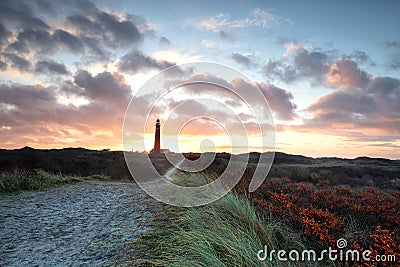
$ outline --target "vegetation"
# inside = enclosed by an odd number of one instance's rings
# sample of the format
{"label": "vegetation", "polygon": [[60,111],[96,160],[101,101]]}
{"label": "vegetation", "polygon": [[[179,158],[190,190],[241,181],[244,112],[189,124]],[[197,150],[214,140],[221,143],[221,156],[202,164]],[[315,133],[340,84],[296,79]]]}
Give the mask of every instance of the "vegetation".
{"label": "vegetation", "polygon": [[[315,159],[297,155],[291,155],[277,152],[274,159],[274,163],[268,176],[270,178],[283,178],[288,177],[293,181],[313,183],[320,180],[329,180],[331,185],[340,185],[345,184],[363,186],[367,185],[391,189],[396,183],[396,189],[400,191],[400,161],[384,159],[376,159],[363,157],[355,159],[323,158]],[[51,149],[47,150],[24,147],[25,148],[10,150],[0,149],[0,170],[11,171],[16,168],[29,170],[40,169],[53,173],[61,173],[66,175],[87,176],[99,174],[107,176],[114,180],[133,180],[125,163],[123,151],[93,150],[77,148]],[[218,173],[225,168],[232,155],[226,153],[218,153],[214,162],[208,170]],[[164,174],[171,165],[163,154],[149,156],[154,166],[160,174]],[[258,163],[259,153],[250,153],[250,158],[246,174],[250,175]],[[201,154],[197,153],[187,153],[186,157],[193,160],[197,159]],[[130,152],[135,156],[139,153]]]}
{"label": "vegetation", "polygon": [[[75,148],[53,149],[46,150],[42,149],[35,149],[28,147],[23,148],[11,150],[0,149],[0,171],[11,171],[15,169],[33,170],[38,169],[42,169],[48,172],[55,173],[60,173],[73,176],[80,176],[103,175],[108,177],[112,180],[133,180],[126,164],[123,151],[110,151],[106,149],[102,150],[92,150],[81,148]],[[151,161],[158,172],[164,174],[167,169],[171,167],[171,165],[163,154],[155,155],[150,155]],[[131,155],[140,159],[141,153],[130,152]]]}
{"label": "vegetation", "polygon": [[[386,193],[374,188],[353,189],[347,185],[331,186],[327,183],[314,184],[293,182],[289,179],[267,180],[253,195],[246,193],[245,181],[238,185],[235,191],[251,200],[259,214],[270,214],[303,234],[305,244],[317,251],[331,247],[336,247],[336,241],[341,238],[345,238],[348,242],[348,248],[357,250],[361,252],[367,249],[372,251],[371,258],[377,255],[395,255],[396,259],[400,259],[400,197],[399,192]],[[377,266],[378,262],[371,262],[369,266]]]}
{"label": "vegetation", "polygon": [[257,257],[257,252],[266,245],[269,249],[295,249],[300,251],[306,248],[301,241],[301,235],[295,233],[288,227],[270,216],[260,217],[248,200],[242,198],[234,193],[230,193],[211,205],[194,208],[180,208],[164,207],[163,221],[158,229],[149,231],[133,244],[134,248],[141,244],[139,256],[133,263],[134,266],[256,266],[307,266],[307,263],[299,262],[283,263],[277,260],[261,262]]}
{"label": "vegetation", "polygon": [[51,173],[61,173],[64,175],[77,176],[81,176],[85,177],[93,175],[103,175],[109,177],[113,180],[130,180],[131,178],[123,156],[123,152],[119,151],[113,151],[103,150],[99,151],[80,148],[48,149],[50,150],[34,149],[29,147],[25,147],[20,149],[8,150],[0,149],[0,170],[5,171],[12,171],[15,169],[22,169],[30,171],[37,169],[42,169]]}
{"label": "vegetation", "polygon": [[[240,196],[235,192],[231,192],[217,201],[204,207],[186,208],[181,208],[164,205],[162,214],[157,219],[156,227],[142,235],[140,239],[135,241],[132,245],[136,257],[132,262],[132,266],[306,266],[310,263],[283,263],[277,260],[261,262],[257,257],[257,252],[267,246],[269,250],[274,249],[295,249],[300,251],[306,248],[302,243],[302,235],[296,233],[289,227],[274,218],[270,214],[261,216],[257,214],[256,210],[249,200]],[[178,171],[173,175],[174,183],[186,186],[196,186],[202,184],[207,177],[202,173],[189,173]],[[309,266],[318,266],[316,263]]]}
{"label": "vegetation", "polygon": [[[336,159],[328,159],[329,163],[312,162],[308,165],[279,163],[274,163],[271,174],[255,193],[248,193],[248,186],[256,165],[253,157],[238,185],[226,196],[213,204],[197,208],[178,208],[164,207],[164,212],[156,230],[148,232],[135,244],[143,244],[134,265],[153,266],[291,266],[321,265],[344,266],[380,266],[378,262],[305,262],[259,261],[256,256],[258,251],[266,244],[269,250],[296,250],[311,249],[319,253],[328,247],[337,248],[337,240],[344,237],[348,242],[346,249],[357,250],[361,253],[367,249],[371,251],[371,260],[377,255],[394,255],[397,261],[400,257],[400,200],[398,174],[398,162],[378,159],[374,160],[363,158],[355,160],[357,164]],[[204,177],[218,177],[225,169],[231,155],[219,154],[210,168],[199,174],[178,171],[174,175],[174,183],[193,186],[204,184]],[[286,174],[294,178],[285,178]],[[340,171],[340,163],[344,167]]]}
{"label": "vegetation", "polygon": [[22,190],[35,190],[44,189],[48,188],[52,186],[72,183],[81,181],[86,180],[104,180],[109,179],[102,175],[94,175],[86,177],[72,176],[70,175],[54,174],[47,172],[41,169],[27,170],[15,169],[10,171],[0,171],[0,193],[4,193]]}
{"label": "vegetation", "polygon": [[[359,158],[351,160],[332,158],[315,159],[278,153],[267,179],[255,193],[248,193],[248,186],[258,162],[259,154],[251,152],[249,162],[242,178],[232,191],[220,200],[204,207],[194,208],[180,208],[163,206],[163,211],[153,223],[156,227],[144,233],[140,239],[134,242],[132,253],[126,253],[125,257],[136,256],[129,259],[136,266],[269,266],[305,265],[311,263],[270,261],[260,262],[257,258],[257,253],[265,245],[271,250],[312,249],[318,252],[329,247],[336,248],[336,241],[340,238],[346,239],[348,243],[347,248],[361,251],[368,250],[372,251],[371,258],[377,255],[395,255],[396,260],[400,259],[400,162],[384,159]],[[129,179],[122,152],[98,151],[79,149],[68,149],[45,151],[26,148],[18,150],[0,152],[0,193],[21,190],[32,190],[89,179],[105,179],[105,174],[113,179]],[[176,171],[173,182],[185,186],[199,186],[224,172],[230,159],[235,156],[221,152],[216,158],[211,166],[201,173],[195,173]],[[171,166],[163,155],[152,155],[150,158],[159,173],[165,173]],[[328,265],[377,266],[378,262],[361,263],[355,262],[319,262],[324,266]],[[185,155],[188,159],[196,160],[200,155],[193,153]],[[103,174],[96,177],[96,173]]]}

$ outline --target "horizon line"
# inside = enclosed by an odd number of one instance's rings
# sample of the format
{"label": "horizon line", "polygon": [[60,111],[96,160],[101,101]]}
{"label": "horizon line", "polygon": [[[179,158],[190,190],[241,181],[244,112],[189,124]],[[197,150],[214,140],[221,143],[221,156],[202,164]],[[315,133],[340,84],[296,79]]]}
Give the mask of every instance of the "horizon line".
{"label": "horizon line", "polygon": [[[261,154],[264,153],[272,153],[270,152],[278,153],[282,153],[287,155],[298,156],[302,156],[312,158],[314,159],[333,158],[352,160],[360,158],[381,159],[397,161],[400,161],[400,158],[373,157],[368,156],[364,155],[360,155],[353,158],[348,158],[334,155],[330,156],[318,156],[316,157],[308,155],[300,154],[293,154],[281,151],[267,151],[263,152],[251,151],[249,152],[236,154],[224,151],[218,152],[209,151],[201,152],[178,152],[170,151],[173,153],[180,153],[184,154],[191,153],[217,153],[215,154],[222,153],[227,153],[233,155],[237,155],[255,153]],[[138,150],[134,151],[117,150],[113,150],[109,148],[97,149],[83,147],[79,146],[75,147],[51,148],[36,148],[29,146],[24,146],[19,148],[0,148],[0,150],[5,150],[9,151],[16,150],[20,150],[26,148],[37,150],[51,150],[74,149],[83,149],[87,150],[96,151],[118,152],[145,153],[143,152],[149,153],[149,151],[145,151],[139,152]]]}

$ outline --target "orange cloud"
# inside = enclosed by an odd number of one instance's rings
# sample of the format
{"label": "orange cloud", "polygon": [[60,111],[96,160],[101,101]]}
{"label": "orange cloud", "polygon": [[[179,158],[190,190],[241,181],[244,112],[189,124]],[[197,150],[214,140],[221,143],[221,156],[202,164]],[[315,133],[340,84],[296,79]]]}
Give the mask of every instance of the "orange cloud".
{"label": "orange cloud", "polygon": [[364,71],[359,69],[357,63],[353,61],[349,58],[340,58],[334,63],[330,66],[329,71],[326,78],[326,82],[330,85],[347,90],[358,88],[365,88],[368,83],[370,79],[369,75]]}

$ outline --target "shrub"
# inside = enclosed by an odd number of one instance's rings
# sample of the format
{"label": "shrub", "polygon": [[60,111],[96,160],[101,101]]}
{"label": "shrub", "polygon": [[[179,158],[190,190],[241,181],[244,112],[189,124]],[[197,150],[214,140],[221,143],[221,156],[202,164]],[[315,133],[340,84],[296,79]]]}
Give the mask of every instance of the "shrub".
{"label": "shrub", "polygon": [[35,190],[47,188],[55,185],[81,181],[82,179],[81,177],[73,176],[65,176],[61,174],[52,174],[41,169],[28,170],[20,169],[15,169],[10,171],[4,171],[0,172],[0,193],[12,192],[22,190]]}

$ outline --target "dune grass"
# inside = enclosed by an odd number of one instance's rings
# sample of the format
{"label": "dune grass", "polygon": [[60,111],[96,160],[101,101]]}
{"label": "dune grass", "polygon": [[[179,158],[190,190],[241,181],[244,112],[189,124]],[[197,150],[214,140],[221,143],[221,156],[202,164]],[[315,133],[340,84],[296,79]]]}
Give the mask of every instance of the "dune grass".
{"label": "dune grass", "polygon": [[[260,261],[257,257],[257,252],[267,246],[269,250],[291,249],[302,250],[306,248],[301,241],[301,236],[282,223],[270,217],[260,217],[248,199],[243,198],[234,192],[230,192],[218,201],[201,207],[187,208],[167,206],[163,206],[163,210],[159,217],[155,228],[146,232],[132,244],[132,254],[135,255],[131,266],[272,266],[308,266],[306,262],[296,263],[281,262],[276,259],[269,261]],[[174,182],[185,186],[203,182],[208,177],[201,173],[185,173],[178,171],[173,174]]]}
{"label": "dune grass", "polygon": [[257,252],[266,245],[269,251],[273,249],[277,251],[281,249],[289,250],[294,249],[299,251],[306,249],[302,242],[301,234],[296,233],[285,225],[269,216],[264,218],[259,217],[254,208],[248,200],[242,198],[235,193],[229,193],[221,199],[209,205],[195,208],[188,208],[164,207],[164,219],[160,228],[146,232],[135,244],[141,244],[139,255],[134,262],[133,266],[265,266],[317,266],[317,264],[308,262],[282,262],[277,259],[262,261],[257,259]]}
{"label": "dune grass", "polygon": [[0,171],[0,193],[6,193],[24,190],[34,190],[45,189],[57,185],[67,184],[81,181],[86,180],[104,180],[108,178],[102,175],[96,175],[88,177],[83,177],[71,175],[55,174],[50,173],[45,171],[41,169],[29,170],[17,169],[9,171]]}

